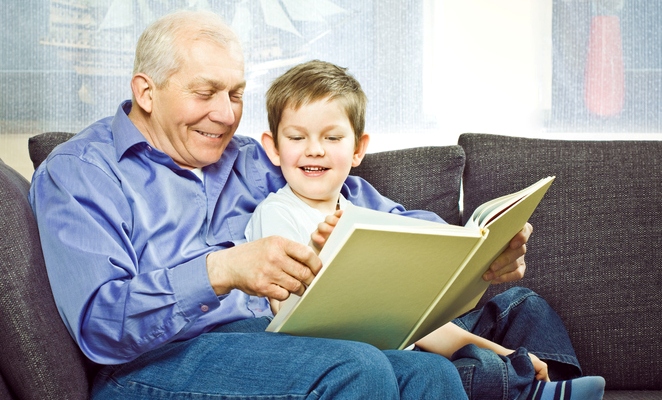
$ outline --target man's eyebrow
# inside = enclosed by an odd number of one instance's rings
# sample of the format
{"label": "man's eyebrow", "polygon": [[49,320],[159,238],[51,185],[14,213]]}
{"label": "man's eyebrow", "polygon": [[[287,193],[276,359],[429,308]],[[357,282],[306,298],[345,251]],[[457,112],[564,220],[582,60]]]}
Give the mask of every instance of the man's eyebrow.
{"label": "man's eyebrow", "polygon": [[[193,89],[202,86],[211,87],[216,90],[223,90],[228,88],[228,85],[224,82],[213,79],[210,79],[202,77],[199,77],[195,79],[188,85],[189,89]],[[246,88],[246,82],[247,81],[243,80],[234,86],[229,88],[231,90],[240,90]]]}

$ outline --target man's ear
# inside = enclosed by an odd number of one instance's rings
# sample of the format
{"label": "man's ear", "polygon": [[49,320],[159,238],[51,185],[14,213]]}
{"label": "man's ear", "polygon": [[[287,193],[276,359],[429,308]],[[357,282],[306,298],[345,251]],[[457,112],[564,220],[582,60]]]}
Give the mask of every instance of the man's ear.
{"label": "man's ear", "polygon": [[357,145],[353,156],[352,167],[356,167],[360,165],[366,153],[370,139],[369,135],[365,132],[360,139]]}
{"label": "man's ear", "polygon": [[151,113],[153,101],[152,96],[152,89],[154,88],[154,84],[152,80],[146,74],[139,73],[134,75],[131,81],[131,85],[133,96],[138,106],[142,109],[147,113]]}
{"label": "man's ear", "polygon": [[276,166],[280,166],[280,158],[278,150],[275,144],[272,132],[266,131],[261,135],[261,140],[263,147],[272,163]]}

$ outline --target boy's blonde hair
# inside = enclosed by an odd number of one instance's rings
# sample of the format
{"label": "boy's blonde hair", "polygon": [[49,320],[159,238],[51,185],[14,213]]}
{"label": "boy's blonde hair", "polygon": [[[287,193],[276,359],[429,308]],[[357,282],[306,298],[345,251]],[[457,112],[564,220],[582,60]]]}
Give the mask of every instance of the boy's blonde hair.
{"label": "boy's blonde hair", "polygon": [[355,134],[355,141],[357,145],[364,132],[367,98],[358,81],[343,68],[328,62],[313,60],[295,66],[276,79],[268,90],[266,96],[266,103],[269,127],[273,136],[274,144],[278,147],[277,130],[284,110],[288,107],[296,109],[305,104],[324,99],[336,100],[340,102],[346,113]]}

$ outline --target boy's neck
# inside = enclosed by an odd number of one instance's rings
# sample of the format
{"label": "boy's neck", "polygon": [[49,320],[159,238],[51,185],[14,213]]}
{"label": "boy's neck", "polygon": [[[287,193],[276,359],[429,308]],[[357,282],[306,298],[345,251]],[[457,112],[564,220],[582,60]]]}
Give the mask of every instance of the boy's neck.
{"label": "boy's neck", "polygon": [[336,210],[340,209],[340,194],[339,192],[335,200],[325,200],[323,201],[313,200],[302,196],[290,188],[291,192],[306,204],[312,208],[317,210],[325,215],[329,215],[333,214]]}

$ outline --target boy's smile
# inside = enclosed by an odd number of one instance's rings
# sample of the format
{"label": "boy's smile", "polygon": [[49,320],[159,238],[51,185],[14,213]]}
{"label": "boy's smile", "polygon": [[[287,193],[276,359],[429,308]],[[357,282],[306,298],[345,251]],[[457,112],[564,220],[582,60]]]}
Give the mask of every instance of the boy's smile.
{"label": "boy's smile", "polygon": [[287,107],[283,112],[278,128],[278,145],[276,149],[270,132],[263,134],[263,144],[274,164],[280,166],[284,176],[294,193],[305,202],[312,207],[329,214],[333,213],[338,199],[341,187],[353,166],[358,166],[364,156],[368,141],[368,136],[364,134],[357,147],[353,128],[342,105],[336,100],[324,99],[301,105],[298,109]]}

